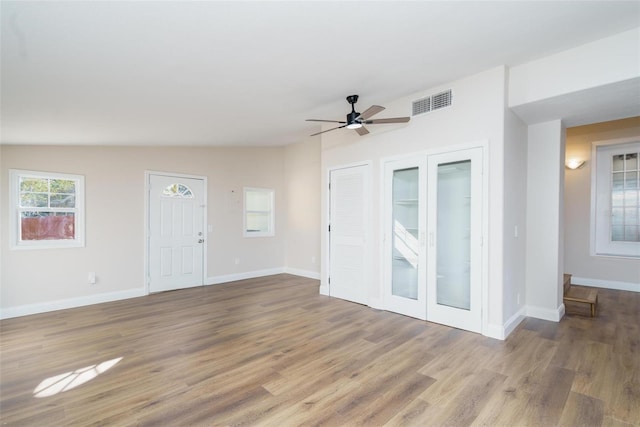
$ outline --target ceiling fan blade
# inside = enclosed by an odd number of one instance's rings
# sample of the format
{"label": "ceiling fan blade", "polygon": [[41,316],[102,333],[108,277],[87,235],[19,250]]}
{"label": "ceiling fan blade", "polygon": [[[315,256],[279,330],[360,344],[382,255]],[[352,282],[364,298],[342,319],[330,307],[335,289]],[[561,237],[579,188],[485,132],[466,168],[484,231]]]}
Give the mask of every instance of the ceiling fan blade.
{"label": "ceiling fan blade", "polygon": [[341,126],[340,126],[326,130],[312,134],[309,136],[314,136],[327,132],[338,129],[346,127],[347,126],[346,124]]}
{"label": "ceiling fan blade", "polygon": [[355,131],[361,136],[368,134],[370,132],[363,126],[359,128],[356,128]]}
{"label": "ceiling fan blade", "polygon": [[337,123],[346,123],[346,121],[327,120],[318,119],[306,119],[306,121],[316,122],[320,122]]}
{"label": "ceiling fan blade", "polygon": [[376,119],[363,121],[362,123],[367,124],[377,124],[398,123],[405,123],[410,121],[410,117],[395,117],[397,118],[392,118]]}
{"label": "ceiling fan blade", "polygon": [[373,105],[367,109],[362,113],[360,115],[357,119],[364,120],[365,120],[382,111],[386,108],[381,106],[375,105]]}

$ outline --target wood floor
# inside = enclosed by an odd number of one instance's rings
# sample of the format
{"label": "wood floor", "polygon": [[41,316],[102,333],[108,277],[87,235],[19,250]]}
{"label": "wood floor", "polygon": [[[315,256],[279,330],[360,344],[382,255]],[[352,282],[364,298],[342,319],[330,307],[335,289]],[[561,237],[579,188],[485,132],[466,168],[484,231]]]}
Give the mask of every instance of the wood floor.
{"label": "wood floor", "polygon": [[556,323],[527,318],[505,342],[319,295],[318,282],[286,274],[228,284],[158,294],[134,299],[1,321],[0,422],[9,425],[44,426],[136,425],[167,426],[255,425],[264,426],[333,425],[499,426],[617,426],[640,425],[640,293],[600,290],[598,317],[573,313]]}

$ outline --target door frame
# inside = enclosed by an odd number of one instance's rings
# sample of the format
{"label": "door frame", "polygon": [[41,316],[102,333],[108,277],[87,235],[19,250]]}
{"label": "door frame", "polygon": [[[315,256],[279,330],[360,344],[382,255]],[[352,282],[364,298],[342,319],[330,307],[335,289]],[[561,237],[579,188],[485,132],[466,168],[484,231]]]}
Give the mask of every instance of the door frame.
{"label": "door frame", "polygon": [[[322,279],[320,293],[331,297],[331,295],[329,279],[331,275],[331,239],[329,230],[329,226],[331,219],[331,192],[330,188],[331,178],[331,173],[334,171],[356,167],[365,166],[366,168],[363,178],[365,189],[369,196],[366,222],[365,226],[366,242],[364,255],[365,259],[364,264],[370,268],[365,268],[365,283],[372,283],[373,277],[373,248],[372,244],[373,232],[372,214],[373,204],[373,187],[372,182],[373,176],[373,163],[370,161],[363,161],[327,167],[326,171],[324,187],[326,190],[326,202],[325,215],[327,222],[322,225],[326,244],[323,259],[326,260],[326,275]],[[371,297],[371,288],[367,288],[366,304],[373,307]]]}
{"label": "door frame", "polygon": [[[490,220],[489,213],[490,202],[489,187],[490,178],[489,168],[491,152],[490,142],[484,138],[456,144],[433,147],[428,149],[384,157],[380,159],[379,178],[379,186],[384,192],[385,184],[385,164],[389,162],[400,161],[412,158],[423,157],[425,162],[425,168],[429,156],[478,148],[482,149],[482,186],[481,209],[482,213],[481,230],[482,239],[481,258],[481,299],[482,303],[481,324],[481,334],[485,336],[496,337],[489,323],[489,253],[490,245],[489,224]],[[377,255],[381,261],[379,265],[379,275],[380,279],[378,291],[381,296],[385,294],[385,273],[384,262],[385,252],[384,245],[380,245]],[[384,198],[383,196],[378,207],[379,224],[377,224],[379,234],[384,237],[385,223],[385,213]],[[384,303],[381,301],[375,308],[386,310]]]}
{"label": "door frame", "polygon": [[162,176],[203,180],[204,189],[203,200],[204,205],[203,212],[203,226],[205,239],[203,247],[203,272],[202,285],[206,284],[208,275],[207,270],[207,262],[208,258],[207,253],[209,233],[208,222],[208,202],[207,198],[208,190],[207,176],[149,170],[145,170],[144,187],[144,246],[144,287],[146,296],[150,294],[150,228],[150,181],[152,176]]}

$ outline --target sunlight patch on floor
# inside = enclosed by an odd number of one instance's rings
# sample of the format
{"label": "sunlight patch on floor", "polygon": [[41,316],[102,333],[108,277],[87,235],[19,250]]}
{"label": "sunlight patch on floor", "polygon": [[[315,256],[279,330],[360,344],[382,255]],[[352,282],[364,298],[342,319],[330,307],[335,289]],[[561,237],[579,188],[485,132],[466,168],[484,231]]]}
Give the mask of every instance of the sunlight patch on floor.
{"label": "sunlight patch on floor", "polygon": [[79,386],[95,378],[117,364],[123,358],[121,357],[103,362],[99,364],[89,366],[70,372],[50,377],[44,380],[35,388],[33,393],[35,397],[41,398],[55,395],[59,393],[67,391]]}

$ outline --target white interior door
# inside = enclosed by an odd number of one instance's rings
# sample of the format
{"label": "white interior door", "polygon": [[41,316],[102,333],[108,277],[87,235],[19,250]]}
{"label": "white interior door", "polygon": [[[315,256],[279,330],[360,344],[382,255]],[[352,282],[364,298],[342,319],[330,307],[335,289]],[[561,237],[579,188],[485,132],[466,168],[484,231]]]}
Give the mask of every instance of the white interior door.
{"label": "white interior door", "polygon": [[472,149],[428,156],[428,229],[429,251],[427,273],[427,320],[479,333],[482,326],[482,299],[481,295],[482,277],[481,269],[482,263],[482,148]]}
{"label": "white interior door", "polygon": [[369,175],[369,165],[365,165],[333,170],[330,173],[330,204],[329,259],[329,292],[331,296],[363,304],[367,304],[367,272],[371,270],[367,265],[367,235],[369,224],[368,210],[370,203],[370,197],[368,181]]}
{"label": "white interior door", "polygon": [[426,157],[420,158],[414,157],[410,159],[385,162],[385,219],[384,244],[385,250],[384,305],[387,310],[426,320],[426,249],[425,245],[426,221],[426,177],[424,176],[426,168]]}
{"label": "white interior door", "polygon": [[200,179],[150,174],[149,180],[149,292],[157,292],[204,285],[204,208],[204,180]]}

